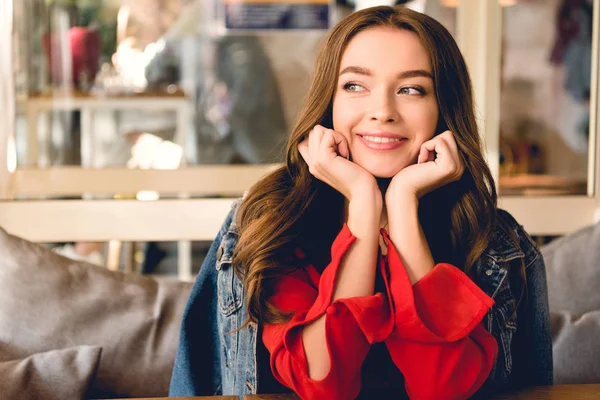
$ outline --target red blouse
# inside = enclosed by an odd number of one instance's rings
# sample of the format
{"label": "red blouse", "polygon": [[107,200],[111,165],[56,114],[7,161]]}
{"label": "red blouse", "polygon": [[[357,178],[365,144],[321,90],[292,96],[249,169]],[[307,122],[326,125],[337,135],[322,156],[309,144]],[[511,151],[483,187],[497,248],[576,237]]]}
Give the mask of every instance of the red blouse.
{"label": "red blouse", "polygon": [[[412,286],[399,256],[386,232],[381,230],[388,247],[389,277],[384,260],[380,255],[379,264],[387,291],[369,296],[332,300],[336,275],[342,258],[356,239],[345,224],[332,245],[332,259],[321,275],[312,264],[277,280],[270,302],[282,311],[295,313],[291,320],[282,324],[265,325],[263,332],[263,343],[270,353],[271,368],[276,379],[293,390],[303,399],[352,399],[359,395],[361,387],[361,367],[373,343],[384,342],[394,363],[404,375],[406,390],[411,399],[462,399],[473,395],[486,380],[495,362],[498,349],[495,338],[480,325],[482,319],[494,302],[460,270],[448,264],[439,264],[416,284]],[[326,312],[326,338],[331,364],[328,374],[321,380],[314,380],[309,377],[307,361],[302,339],[302,328],[319,318]]]}

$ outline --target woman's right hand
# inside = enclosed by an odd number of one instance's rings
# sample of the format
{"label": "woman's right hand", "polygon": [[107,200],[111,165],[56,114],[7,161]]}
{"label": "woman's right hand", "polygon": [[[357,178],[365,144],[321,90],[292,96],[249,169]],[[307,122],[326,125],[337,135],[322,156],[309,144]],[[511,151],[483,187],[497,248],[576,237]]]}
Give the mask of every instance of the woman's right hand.
{"label": "woman's right hand", "polygon": [[299,151],[309,168],[309,172],[316,178],[327,184],[339,192],[351,202],[359,196],[369,195],[379,190],[374,176],[355,163],[349,160],[349,147],[344,135],[317,124],[314,129],[309,133],[309,137],[298,144]]}

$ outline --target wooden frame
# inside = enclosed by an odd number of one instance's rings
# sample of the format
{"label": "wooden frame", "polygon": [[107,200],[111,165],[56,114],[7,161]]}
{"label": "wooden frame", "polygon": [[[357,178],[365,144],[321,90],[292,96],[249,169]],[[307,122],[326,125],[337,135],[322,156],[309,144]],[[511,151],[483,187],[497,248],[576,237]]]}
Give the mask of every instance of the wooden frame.
{"label": "wooden frame", "polygon": [[14,151],[14,136],[15,110],[16,106],[14,81],[13,60],[12,56],[13,48],[12,38],[13,30],[13,4],[12,0],[0,0],[0,46],[3,50],[2,58],[0,56],[0,198],[7,198],[12,171],[16,162]]}
{"label": "wooden frame", "polygon": [[266,174],[277,168],[279,164],[267,164],[265,165],[237,165],[223,166],[211,165],[181,168],[176,170],[139,170],[120,168],[94,169],[84,169],[77,167],[55,167],[46,169],[24,168],[16,169],[11,175],[7,190],[8,198],[48,196],[79,196],[83,193],[94,195],[131,194],[135,197],[136,193],[142,191],[155,191],[165,195],[183,193],[200,196],[239,196],[253,184]]}
{"label": "wooden frame", "polygon": [[495,181],[498,182],[499,172],[499,141],[500,67],[502,27],[501,20],[501,8],[497,0],[461,0],[457,13],[457,42],[467,63],[474,90],[474,98],[480,132],[485,148],[486,157]]}
{"label": "wooden frame", "polygon": [[58,200],[36,201],[12,201],[0,203],[0,226],[9,232],[35,242],[57,242],[77,240],[82,241],[107,241],[111,240],[134,241],[168,241],[213,240],[229,210],[234,199],[173,200],[153,201],[121,200],[96,200],[80,201]]}

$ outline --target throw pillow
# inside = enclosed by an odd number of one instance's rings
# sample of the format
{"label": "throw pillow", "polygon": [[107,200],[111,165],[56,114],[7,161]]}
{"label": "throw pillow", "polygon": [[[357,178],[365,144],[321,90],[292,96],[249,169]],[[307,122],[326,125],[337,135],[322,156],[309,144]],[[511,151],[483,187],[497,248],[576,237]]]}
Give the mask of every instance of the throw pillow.
{"label": "throw pillow", "polygon": [[41,246],[8,234],[0,228],[0,361],[26,357],[36,353],[82,345],[98,345],[103,349],[97,374],[93,383],[90,397],[152,397],[167,396],[171,374],[178,343],[180,322],[193,283],[186,282],[159,280],[133,273],[112,272],[101,267],[64,258]]}
{"label": "throw pillow", "polygon": [[58,350],[35,354],[23,359],[0,362],[0,392],[5,400],[17,399],[43,399],[47,400],[84,399],[97,369],[102,348],[93,346],[82,346],[66,349]]}

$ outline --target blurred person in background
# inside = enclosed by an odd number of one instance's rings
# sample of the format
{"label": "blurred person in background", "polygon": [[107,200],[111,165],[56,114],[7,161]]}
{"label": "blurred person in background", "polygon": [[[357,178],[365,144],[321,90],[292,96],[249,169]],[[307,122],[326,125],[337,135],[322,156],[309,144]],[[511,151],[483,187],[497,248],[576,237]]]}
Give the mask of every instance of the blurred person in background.
{"label": "blurred person in background", "polygon": [[[112,59],[119,73],[136,88],[161,91],[172,85],[182,88],[194,103],[193,135],[189,137],[193,148],[185,150],[192,162],[203,164],[228,163],[267,163],[282,161],[282,154],[276,154],[286,138],[286,125],[278,86],[267,55],[259,40],[252,35],[218,34],[215,25],[215,2],[195,1],[154,0],[155,6],[150,8],[147,3],[127,0],[120,11],[118,27],[120,43]],[[174,131],[174,119],[159,119],[154,115],[140,110],[140,114],[122,115],[120,131],[128,133],[164,130]]]}

